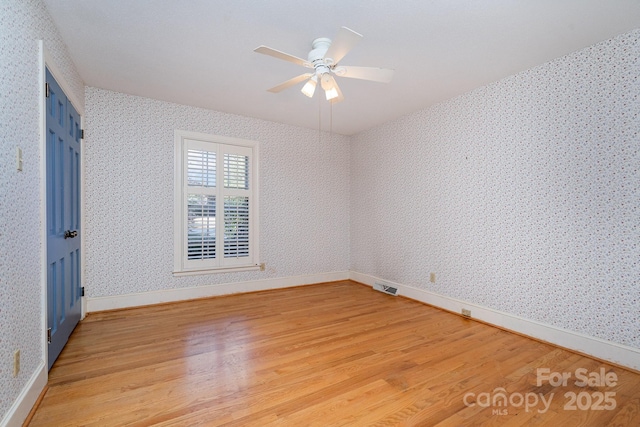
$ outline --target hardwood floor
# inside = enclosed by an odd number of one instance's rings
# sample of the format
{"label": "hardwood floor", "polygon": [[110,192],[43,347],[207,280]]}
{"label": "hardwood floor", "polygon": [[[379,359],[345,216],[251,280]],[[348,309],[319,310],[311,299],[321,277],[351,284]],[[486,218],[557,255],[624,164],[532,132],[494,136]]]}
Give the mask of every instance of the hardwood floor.
{"label": "hardwood floor", "polygon": [[[571,426],[640,425],[640,374],[635,373],[403,298],[388,296],[353,282],[347,281],[93,314],[80,323],[49,375],[49,388],[29,425],[33,426],[143,426],[154,425],[269,426],[382,426],[397,425],[422,426],[498,425],[513,426]],[[579,387],[575,373],[580,367],[593,376],[601,370],[617,377],[617,384]],[[571,373],[566,386],[554,386],[547,381],[537,386],[536,368],[548,368],[550,373]],[[575,411],[565,407],[571,404],[571,392],[576,394]],[[499,406],[501,395],[507,399],[506,406]]]}

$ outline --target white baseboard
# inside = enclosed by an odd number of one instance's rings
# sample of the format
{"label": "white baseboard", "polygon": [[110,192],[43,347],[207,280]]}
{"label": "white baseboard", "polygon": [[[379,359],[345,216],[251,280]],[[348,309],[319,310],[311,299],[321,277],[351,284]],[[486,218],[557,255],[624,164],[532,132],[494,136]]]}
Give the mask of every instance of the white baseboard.
{"label": "white baseboard", "polygon": [[1,421],[0,422],[0,427],[20,427],[26,419],[33,407],[42,391],[47,384],[48,376],[45,361],[41,362],[32,376]]}
{"label": "white baseboard", "polygon": [[290,287],[349,279],[349,271],[342,271],[299,276],[230,283],[147,292],[95,298],[86,297],[86,307],[87,313],[99,311],[118,309],[201,298],[238,293],[242,293]]}
{"label": "white baseboard", "polygon": [[519,333],[572,350],[636,370],[640,370],[640,349],[622,345],[524,318],[514,315],[420,289],[400,284],[362,273],[350,271],[350,279],[371,286],[377,281],[388,283],[399,289],[399,295],[456,313],[460,313],[463,308],[471,310],[473,318],[509,330]]}

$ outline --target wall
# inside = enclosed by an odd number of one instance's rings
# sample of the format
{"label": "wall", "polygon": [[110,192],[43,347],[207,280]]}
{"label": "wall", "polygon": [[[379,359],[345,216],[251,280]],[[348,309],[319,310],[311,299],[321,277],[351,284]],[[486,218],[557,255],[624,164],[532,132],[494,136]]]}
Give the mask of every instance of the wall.
{"label": "wall", "polygon": [[[434,106],[357,135],[351,145],[351,269],[360,272],[620,344],[640,348],[640,142],[640,30],[635,30]],[[429,283],[429,272],[436,272],[436,283]]]}
{"label": "wall", "polygon": [[[85,179],[86,187],[85,211],[86,219],[85,235],[86,295],[91,298],[176,289],[188,287],[332,272],[346,272],[349,267],[349,219],[348,210],[349,182],[349,148],[347,138],[265,121],[86,87],[85,93],[86,111]],[[259,141],[260,254],[267,271],[258,271],[182,277],[173,277],[173,153],[175,128]]]}
{"label": "wall", "polygon": [[[45,48],[70,86],[76,99],[83,100],[83,84],[77,73],[64,45],[43,4],[38,0],[3,0],[0,5],[0,138],[2,145],[0,152],[0,271],[0,423],[8,418],[10,409],[43,364],[43,338],[41,257],[40,142],[40,58],[38,40],[44,40]],[[13,351],[21,349],[21,371],[17,378],[13,378]],[[23,172],[16,171],[16,147],[23,148]]]}

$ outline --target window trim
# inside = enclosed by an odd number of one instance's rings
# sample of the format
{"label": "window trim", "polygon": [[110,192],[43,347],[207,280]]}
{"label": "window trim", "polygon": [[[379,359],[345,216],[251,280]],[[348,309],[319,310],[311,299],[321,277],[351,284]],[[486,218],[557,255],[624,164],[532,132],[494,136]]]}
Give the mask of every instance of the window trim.
{"label": "window trim", "polygon": [[[254,270],[260,270],[259,251],[259,185],[258,172],[259,168],[258,143],[254,141],[195,132],[180,130],[174,130],[174,257],[173,276],[199,275]],[[211,144],[215,147],[219,144],[251,149],[249,177],[250,198],[249,237],[249,262],[244,264],[212,266],[208,265],[193,265],[199,263],[186,260],[186,201],[185,182],[186,174],[185,167],[187,140],[196,141],[200,143]],[[215,151],[220,155],[220,150]]]}

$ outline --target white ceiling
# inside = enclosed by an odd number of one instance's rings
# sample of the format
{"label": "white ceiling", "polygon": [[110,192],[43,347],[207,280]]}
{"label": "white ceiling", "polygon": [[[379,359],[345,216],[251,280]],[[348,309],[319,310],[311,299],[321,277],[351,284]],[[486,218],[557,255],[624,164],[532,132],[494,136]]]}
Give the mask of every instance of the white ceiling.
{"label": "white ceiling", "polygon": [[[354,134],[410,112],[418,110],[622,33],[640,27],[640,0],[324,0],[316,2],[287,0],[44,0],[86,85],[95,87],[315,129],[319,123],[319,109],[322,129],[346,135]],[[332,122],[329,118],[330,108],[319,90],[312,100],[299,93],[302,83],[276,95],[265,90],[308,70],[299,66],[252,52],[254,48],[263,44],[305,59],[314,38],[334,36],[340,26],[346,26],[364,35],[364,39],[340,62],[344,65],[371,66],[395,69],[394,80],[388,84],[337,78],[346,100],[333,106]]]}

